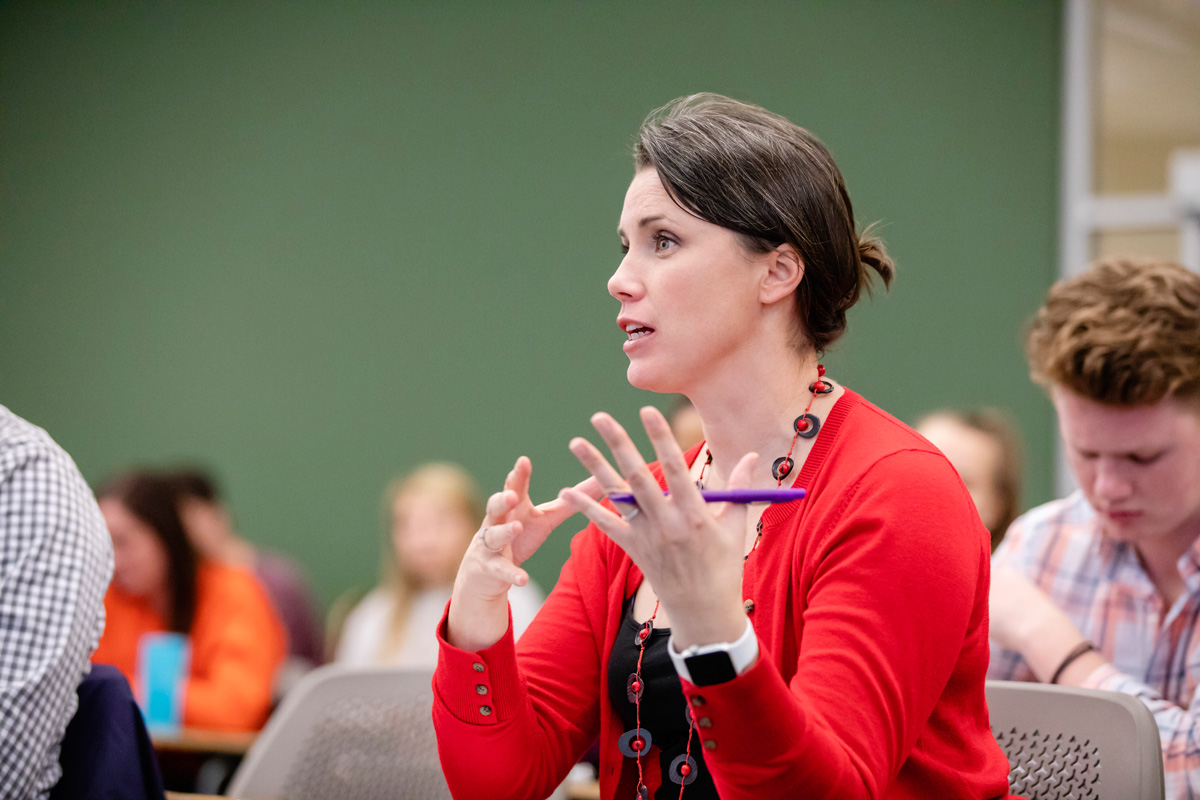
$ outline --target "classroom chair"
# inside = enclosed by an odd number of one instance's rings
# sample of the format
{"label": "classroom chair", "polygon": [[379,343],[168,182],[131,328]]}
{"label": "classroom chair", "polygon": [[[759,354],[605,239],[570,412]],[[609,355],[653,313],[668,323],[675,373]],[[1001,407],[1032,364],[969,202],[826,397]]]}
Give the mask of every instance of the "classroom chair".
{"label": "classroom chair", "polygon": [[1152,713],[1138,699],[1124,694],[1037,683],[987,681],[986,691],[993,734],[1010,761],[1010,792],[1032,800],[1162,800],[1165,793],[1160,739]]}

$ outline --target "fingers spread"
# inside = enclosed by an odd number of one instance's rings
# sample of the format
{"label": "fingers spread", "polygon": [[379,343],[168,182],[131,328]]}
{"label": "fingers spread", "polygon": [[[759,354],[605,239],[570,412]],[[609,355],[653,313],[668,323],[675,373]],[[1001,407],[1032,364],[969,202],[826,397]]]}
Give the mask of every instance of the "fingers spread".
{"label": "fingers spread", "polygon": [[[588,441],[580,437],[576,437],[569,443],[569,449],[592,474],[594,485],[604,493],[610,493],[623,491],[627,484],[618,471],[612,466],[598,449]],[[589,481],[584,481],[579,488]]]}
{"label": "fingers spread", "polygon": [[640,416],[659,461],[671,495],[675,503],[684,503],[693,507],[698,507],[704,503],[692,479],[683,454],[665,418],[657,408],[646,407],[641,410]]}
{"label": "fingers spread", "polygon": [[753,470],[757,465],[759,455],[753,451],[744,455],[738,462],[730,474],[728,485],[729,489],[746,489],[751,486]]}
{"label": "fingers spread", "polygon": [[530,458],[521,455],[516,461],[505,482],[505,488],[513,490],[519,496],[528,496],[532,470]]}
{"label": "fingers spread", "polygon": [[[625,430],[608,413],[600,412],[592,416],[593,426],[605,441],[613,455],[619,469],[630,489],[637,498],[639,507],[646,512],[652,513],[663,505],[664,501],[661,488]],[[601,478],[602,483],[609,492],[609,486]]]}
{"label": "fingers spread", "polygon": [[528,580],[528,576],[525,571],[506,560],[497,558],[487,561],[484,566],[484,572],[491,577],[508,584],[517,585],[524,585]]}
{"label": "fingers spread", "polygon": [[627,546],[631,537],[631,530],[627,519],[616,512],[602,505],[594,499],[577,488],[565,488],[560,493],[561,501],[573,510],[583,514],[621,547],[628,550]]}
{"label": "fingers spread", "polygon": [[[751,487],[751,477],[758,460],[758,453],[751,452],[744,455],[736,464],[730,474],[729,480],[727,485],[729,489],[745,489]],[[744,504],[721,503],[718,508],[713,509],[713,514],[719,518],[724,518],[731,514],[739,514],[744,516],[747,508]]]}
{"label": "fingers spread", "polygon": [[515,521],[511,523],[486,525],[481,528],[477,535],[477,539],[481,542],[482,546],[493,553],[501,553],[521,531],[522,527],[521,523]]}
{"label": "fingers spread", "polygon": [[599,481],[593,476],[578,483],[574,488],[595,499],[598,499],[604,495],[604,491]]}
{"label": "fingers spread", "polygon": [[486,505],[486,515],[485,524],[500,522],[504,520],[509,510],[517,504],[518,500],[517,493],[509,489],[490,495]]}

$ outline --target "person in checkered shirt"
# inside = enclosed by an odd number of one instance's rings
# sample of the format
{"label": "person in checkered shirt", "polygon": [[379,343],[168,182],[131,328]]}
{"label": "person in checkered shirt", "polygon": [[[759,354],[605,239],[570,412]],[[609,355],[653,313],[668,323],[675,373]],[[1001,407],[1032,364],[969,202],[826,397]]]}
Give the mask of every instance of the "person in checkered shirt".
{"label": "person in checkered shirt", "polygon": [[60,777],[59,748],[65,730],[77,707],[76,689],[88,670],[88,662],[104,626],[103,596],[112,575],[113,561],[111,542],[97,503],[71,458],[41,429],[0,406],[0,800],[46,798]]}
{"label": "person in checkered shirt", "polygon": [[1200,276],[1174,263],[1102,262],[1080,276],[1056,284],[1035,319],[1027,341],[1032,377],[1047,388],[1057,413],[1066,457],[1080,487],[1072,496],[1037,507],[1015,521],[994,555],[990,603],[992,649],[989,678],[1039,681],[1122,692],[1140,698],[1155,715],[1163,749],[1168,798],[1200,797],[1200,498]]}

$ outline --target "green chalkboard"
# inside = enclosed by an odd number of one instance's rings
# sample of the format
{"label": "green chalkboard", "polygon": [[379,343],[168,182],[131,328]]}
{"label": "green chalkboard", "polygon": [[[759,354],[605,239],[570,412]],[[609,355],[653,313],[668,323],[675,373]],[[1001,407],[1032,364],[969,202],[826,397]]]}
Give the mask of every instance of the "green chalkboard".
{"label": "green chalkboard", "polygon": [[[0,402],[51,431],[92,481],[127,465],[198,461],[217,469],[243,532],[254,541],[293,553],[310,569],[323,601],[378,575],[381,491],[389,477],[430,458],[460,461],[493,489],[519,453],[535,460],[535,494],[543,498],[584,474],[565,447],[599,408],[633,424],[639,405],[670,401],[629,388],[606,279],[620,260],[615,225],[629,176],[631,138],[647,111],[681,94],[712,90],[759,103],[812,129],[829,145],[843,168],[861,222],[878,220],[901,269],[895,289],[855,310],[848,337],[826,358],[830,373],[905,420],[938,405],[996,404],[1017,414],[1029,448],[1029,502],[1047,499],[1051,485],[1052,410],[1026,377],[1019,332],[1054,276],[1060,21],[1057,2],[911,2],[328,3],[324,2],[4,3],[0,19]],[[546,588],[554,583],[577,517],[534,558],[530,572]]]}

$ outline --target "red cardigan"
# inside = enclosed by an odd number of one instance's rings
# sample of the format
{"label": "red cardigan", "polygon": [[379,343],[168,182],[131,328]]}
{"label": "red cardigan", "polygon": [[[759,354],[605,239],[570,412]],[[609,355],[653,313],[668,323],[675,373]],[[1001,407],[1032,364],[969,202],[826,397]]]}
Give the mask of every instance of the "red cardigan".
{"label": "red cardigan", "polygon": [[[1006,798],[1008,764],[990,732],[984,690],[988,657],[989,538],[963,485],[943,455],[901,423],[848,390],[831,411],[794,485],[810,489],[808,499],[768,507],[759,548],[746,565],[743,591],[760,645],[761,657],[749,671],[724,684],[697,688],[684,681],[707,764],[722,800],[802,796],[812,798]],[[591,524],[575,538],[558,584],[516,649],[510,635],[477,654],[448,645],[443,618],[433,714],[443,768],[457,800],[546,797],[599,733],[601,797],[625,800],[635,797],[636,767],[615,745],[624,728],[607,699],[607,667],[624,600],[634,593],[643,576],[626,554]],[[661,781],[655,747],[642,762],[652,794]]]}

